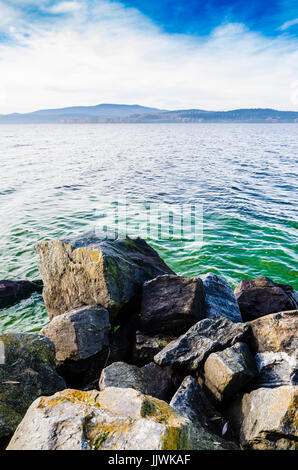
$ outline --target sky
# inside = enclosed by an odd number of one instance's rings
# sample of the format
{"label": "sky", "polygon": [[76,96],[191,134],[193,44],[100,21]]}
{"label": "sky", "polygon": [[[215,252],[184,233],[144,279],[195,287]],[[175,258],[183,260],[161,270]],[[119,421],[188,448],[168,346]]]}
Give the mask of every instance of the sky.
{"label": "sky", "polygon": [[213,110],[259,107],[298,111],[298,0],[122,0],[0,0],[0,114],[79,105],[95,105],[101,103],[139,104],[166,109],[184,109],[195,108]]}

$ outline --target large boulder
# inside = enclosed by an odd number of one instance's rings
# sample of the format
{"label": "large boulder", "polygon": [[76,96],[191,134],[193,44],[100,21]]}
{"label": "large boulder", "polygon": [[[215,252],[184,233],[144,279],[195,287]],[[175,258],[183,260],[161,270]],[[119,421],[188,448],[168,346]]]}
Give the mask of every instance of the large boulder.
{"label": "large boulder", "polygon": [[190,450],[196,447],[196,437],[194,425],[187,419],[181,416],[163,401],[144,395],[137,391],[129,388],[125,389],[111,387],[99,392],[93,391],[85,392],[74,390],[66,390],[48,398],[43,397],[39,398],[32,404],[7,447],[8,450],[105,450],[114,449],[119,451],[124,450]]}
{"label": "large boulder", "polygon": [[[204,429],[214,441],[214,436],[211,436],[210,433],[215,434],[225,439],[234,437],[231,428],[225,419],[214,407],[208,399],[205,394],[196,381],[192,376],[186,376],[170,402],[170,405],[182,416],[186,417],[191,420],[198,430]],[[222,444],[224,442],[220,439]]]}
{"label": "large boulder", "polygon": [[65,388],[65,381],[56,373],[55,366],[55,349],[53,343],[47,338],[43,336],[32,334],[19,334],[9,333],[7,334],[0,334],[0,448],[6,443],[11,436],[22,419],[31,403],[38,397],[42,395],[51,395],[56,392]]}
{"label": "large boulder", "polygon": [[203,283],[199,278],[170,275],[163,275],[144,283],[142,293],[142,300],[140,324],[143,331],[155,334],[162,334],[178,336],[186,332],[191,326],[204,317],[204,298]]}
{"label": "large boulder", "polygon": [[243,279],[235,290],[235,295],[237,299],[241,314],[244,321],[250,321],[268,314],[284,311],[291,310],[298,308],[298,301],[297,294],[290,285],[278,284],[266,277],[262,276],[253,280]]}
{"label": "large boulder", "polygon": [[225,279],[211,272],[200,276],[199,277],[203,282],[205,297],[205,315],[209,318],[218,316],[222,316],[234,322],[242,322],[242,319],[238,304],[232,287]]}
{"label": "large boulder", "polygon": [[147,364],[153,361],[155,355],[159,352],[169,343],[175,339],[177,339],[172,336],[168,336],[160,334],[156,334],[156,335],[145,333],[141,331],[137,331],[135,341],[133,352],[133,362],[139,366]]}
{"label": "large boulder", "polygon": [[205,385],[214,397],[217,402],[230,399],[232,397],[257,375],[257,368],[248,346],[244,343],[240,342],[222,351],[218,351],[211,354],[207,359],[204,365],[204,373]]}
{"label": "large boulder", "polygon": [[75,308],[85,305],[94,305],[98,304],[106,308],[109,312],[111,321],[114,321],[118,314],[126,308],[133,308],[132,303],[140,294],[142,284],[146,281],[162,274],[169,273],[173,274],[172,270],[164,263],[155,250],[150,247],[145,241],[139,238],[118,238],[114,239],[98,238],[94,233],[90,233],[74,239],[45,241],[37,243],[36,250],[38,261],[38,265],[44,284],[43,294],[47,310],[50,318]]}
{"label": "large boulder", "polygon": [[242,448],[246,449],[267,450],[298,450],[298,428],[297,424],[298,416],[298,387],[290,386],[283,386],[275,388],[260,388],[234,401],[229,412],[230,417],[234,425],[240,432],[240,441]]}
{"label": "large boulder", "polygon": [[155,362],[161,366],[166,366],[170,365],[181,366],[191,371],[198,369],[212,352],[222,350],[236,343],[245,339],[249,332],[249,328],[246,324],[240,323],[234,323],[223,317],[203,319],[189,329],[186,333],[170,343],[154,357]]}
{"label": "large boulder", "polygon": [[141,368],[134,365],[123,363],[125,362],[116,362],[107,367],[102,371],[99,382],[99,387],[101,391],[109,387],[132,388],[141,392],[163,400],[167,400],[171,393],[173,385],[172,384],[172,372],[170,368],[162,368],[154,363],[151,363]]}
{"label": "large boulder", "polygon": [[281,312],[265,316],[250,322],[249,324],[252,332],[251,341],[250,345],[254,353],[273,352],[285,352],[290,355],[295,354],[298,350],[298,310]]}
{"label": "large boulder", "polygon": [[49,325],[48,325],[41,330],[41,333],[51,339],[55,346],[56,354],[56,359],[58,363],[68,360],[77,361],[89,358],[106,348],[109,344],[109,334],[110,330],[109,315],[107,310],[100,306],[88,306],[72,310],[53,318]]}
{"label": "large boulder", "polygon": [[31,296],[32,293],[37,292],[41,292],[43,284],[41,280],[32,281],[24,280],[19,281],[11,280],[0,280],[0,309],[10,306],[21,300]]}

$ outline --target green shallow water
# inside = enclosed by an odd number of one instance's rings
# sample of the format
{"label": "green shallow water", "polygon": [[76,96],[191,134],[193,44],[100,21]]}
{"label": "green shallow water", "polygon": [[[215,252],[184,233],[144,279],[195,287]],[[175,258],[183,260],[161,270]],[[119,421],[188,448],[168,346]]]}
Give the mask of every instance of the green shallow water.
{"label": "green shallow water", "polygon": [[[195,275],[211,271],[223,276],[235,287],[241,279],[266,275],[279,282],[288,283],[297,289],[297,158],[298,152],[297,125],[199,124],[166,124],[162,125],[102,125],[0,126],[0,146],[2,169],[0,176],[0,279],[39,278],[33,247],[38,240],[72,236],[96,228],[102,216],[109,216],[110,202],[124,196],[135,202],[148,201],[153,204],[163,203],[172,206],[174,211],[182,205],[195,204],[203,209],[203,243],[166,239],[158,240],[147,237],[149,241],[176,273],[187,275]],[[41,296],[35,295],[17,305],[0,311],[0,331],[38,331],[48,320]]]}

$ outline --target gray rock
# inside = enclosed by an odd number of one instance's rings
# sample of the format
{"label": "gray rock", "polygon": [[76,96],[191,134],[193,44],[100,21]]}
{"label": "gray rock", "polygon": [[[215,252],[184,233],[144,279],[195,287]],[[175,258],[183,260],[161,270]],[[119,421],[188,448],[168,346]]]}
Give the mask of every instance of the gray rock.
{"label": "gray rock", "polygon": [[137,366],[129,364],[122,362],[116,362],[103,369],[99,381],[99,389],[103,390],[109,387],[132,388],[141,392],[144,393],[146,392],[146,386],[142,372]]}
{"label": "gray rock", "polygon": [[153,361],[156,354],[160,351],[170,342],[177,338],[166,336],[161,334],[157,335],[151,335],[137,330],[133,353],[133,362],[139,366],[147,364]]}
{"label": "gray rock", "polygon": [[161,334],[178,336],[186,332],[189,327],[204,317],[204,299],[203,284],[201,280],[196,278],[171,275],[163,275],[144,283],[142,294],[142,301],[140,323],[141,329],[146,332],[156,334]]}
{"label": "gray rock", "polygon": [[297,309],[298,306],[296,294],[292,287],[288,285],[278,284],[266,277],[262,276],[253,280],[242,280],[235,290],[235,293],[241,313],[243,321],[250,321],[268,314],[290,310]]}
{"label": "gray rock", "polygon": [[[94,391],[84,392],[73,390],[66,390],[48,398],[43,397],[39,398],[32,404],[6,449],[11,450],[113,450],[188,450],[195,449],[197,444],[195,429],[192,423],[175,412],[169,405],[162,401],[152,397],[144,395],[133,389],[123,389],[111,387],[99,392]],[[209,448],[215,448],[217,444],[209,443]],[[221,448],[220,443],[217,448]]]}
{"label": "gray rock", "polygon": [[107,367],[102,371],[99,382],[99,387],[101,391],[109,387],[132,388],[145,394],[150,395],[163,400],[168,399],[172,388],[171,371],[169,368],[162,368],[155,364],[151,363],[142,368],[122,362],[116,362]]}
{"label": "gray rock", "polygon": [[170,343],[154,357],[155,362],[161,366],[176,365],[182,366],[192,370],[198,369],[212,352],[218,351],[226,348],[236,343],[245,339],[249,332],[249,327],[242,323],[234,323],[223,317],[203,319],[189,329],[186,333]]}
{"label": "gray rock", "polygon": [[32,293],[37,292],[41,292],[43,284],[41,280],[32,281],[24,280],[19,281],[11,280],[0,280],[0,309],[8,307],[23,299],[30,297]]}
{"label": "gray rock", "polygon": [[156,252],[143,240],[139,238],[128,238],[104,239],[98,238],[93,232],[79,238],[62,241],[58,240],[39,242],[36,247],[39,268],[44,284],[43,295],[48,313],[51,318],[84,305],[101,305],[109,311],[111,321],[132,304],[140,294],[142,284],[146,281],[162,274],[169,273],[173,274],[172,270],[166,265]]}
{"label": "gray rock", "polygon": [[43,328],[41,333],[49,338],[54,343],[56,351],[56,359],[58,363],[68,360],[77,361],[88,358],[105,349],[109,344],[109,334],[110,330],[109,315],[107,310],[100,306],[88,306],[72,310],[53,318],[49,325]]}
{"label": "gray rock", "polygon": [[298,385],[298,366],[297,355],[290,356],[284,352],[280,352],[276,353],[272,352],[266,352],[262,353],[258,353],[255,357],[256,364],[258,369],[258,377],[254,383],[254,387],[271,387],[269,388],[279,387],[283,385]]}
{"label": "gray rock", "polygon": [[223,278],[211,272],[198,276],[203,282],[205,297],[205,313],[208,318],[219,316],[222,316],[234,322],[242,322],[242,319],[238,304],[231,285]]}
{"label": "gray rock", "polygon": [[236,428],[240,429],[240,441],[242,448],[246,449],[265,450],[298,450],[298,444],[297,412],[298,398],[298,387],[290,386],[283,386],[275,388],[260,388],[235,400],[229,412],[230,417]]}
{"label": "gray rock", "polygon": [[207,431],[218,435],[222,437],[230,439],[233,435],[231,432],[231,428],[224,418],[214,407],[208,399],[196,381],[192,376],[187,376],[183,381],[170,402],[170,404],[180,415],[188,418],[200,431],[203,427]]}
{"label": "gray rock", "polygon": [[50,395],[66,387],[64,380],[56,373],[55,366],[55,349],[53,343],[47,338],[43,336],[32,334],[22,334],[8,333],[6,334],[0,334],[0,351],[1,349],[0,362],[0,448],[5,444],[11,436],[22,419],[31,403],[38,397],[42,395]]}
{"label": "gray rock", "polygon": [[265,316],[255,320],[249,323],[252,333],[250,345],[252,350],[255,353],[272,352],[284,352],[291,356],[298,351],[298,310],[293,311],[281,312]]}
{"label": "gray rock", "polygon": [[222,351],[215,352],[209,355],[204,366],[204,373],[205,385],[213,395],[215,399],[219,402],[230,399],[232,397],[257,375],[257,370],[256,365],[247,345],[244,343],[238,343]]}

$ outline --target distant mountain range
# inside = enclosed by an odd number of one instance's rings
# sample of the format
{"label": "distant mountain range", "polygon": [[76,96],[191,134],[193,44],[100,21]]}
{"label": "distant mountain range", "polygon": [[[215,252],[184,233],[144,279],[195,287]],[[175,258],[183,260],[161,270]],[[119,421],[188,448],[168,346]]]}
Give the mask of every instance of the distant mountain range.
{"label": "distant mountain range", "polygon": [[82,106],[42,110],[24,114],[15,113],[6,115],[0,115],[0,124],[17,124],[60,123],[180,123],[195,122],[199,123],[210,122],[217,122],[221,123],[230,122],[257,123],[298,123],[298,112],[290,111],[279,111],[272,109],[240,109],[228,111],[208,111],[197,109],[176,110],[172,111],[164,110],[136,105],[100,104],[95,106]]}

